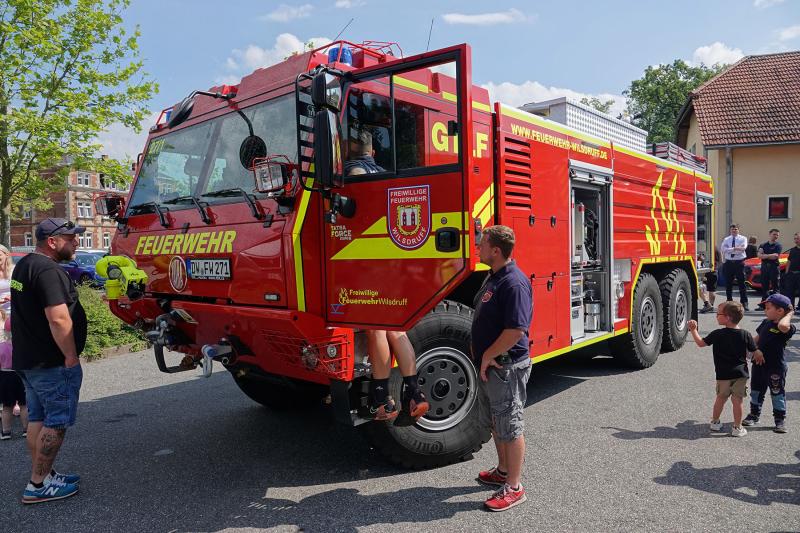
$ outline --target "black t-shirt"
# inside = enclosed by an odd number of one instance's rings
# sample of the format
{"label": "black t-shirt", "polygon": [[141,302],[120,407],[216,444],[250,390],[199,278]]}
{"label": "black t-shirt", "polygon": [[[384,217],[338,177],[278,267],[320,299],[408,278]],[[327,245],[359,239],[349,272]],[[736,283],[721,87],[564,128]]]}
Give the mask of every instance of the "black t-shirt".
{"label": "black t-shirt", "polygon": [[73,322],[73,333],[78,355],[84,350],[87,333],[87,320],[85,312],[78,299],[78,295],[74,284],[63,268],[50,258],[36,253],[31,253],[20,260],[13,272],[11,286],[11,302],[13,350],[13,370],[21,370],[62,366],[66,359],[53,338],[44,308],[62,304],[66,304]]}
{"label": "black t-shirt", "polygon": [[754,352],[756,347],[753,337],[748,331],[735,328],[720,328],[711,332],[703,339],[706,344],[712,346],[716,376],[716,380],[723,380],[736,379],[749,376],[746,357],[748,352]]}
{"label": "black t-shirt", "polygon": [[515,263],[511,262],[494,273],[489,274],[474,301],[475,314],[473,320],[471,331],[473,358],[479,364],[484,352],[493,344],[505,329],[521,329],[526,332],[522,337],[508,352],[513,361],[519,361],[529,356],[528,333],[532,318],[533,306],[531,285],[527,276],[519,270]]}
{"label": "black t-shirt", "polygon": [[[763,254],[780,254],[782,251],[782,245],[778,242],[772,243],[768,241],[761,245],[761,249]],[[762,259],[762,263],[773,264],[778,264],[778,260],[766,259]]]}
{"label": "black t-shirt", "polygon": [[781,369],[785,362],[785,348],[790,338],[795,334],[797,330],[796,326],[792,324],[788,332],[784,333],[779,330],[776,323],[765,318],[756,330],[759,336],[758,343],[758,348],[763,353],[765,360],[765,366],[770,369],[774,368]]}
{"label": "black t-shirt", "polygon": [[800,247],[796,246],[789,250],[788,255],[788,262],[789,260],[788,269],[790,271],[800,271]]}
{"label": "black t-shirt", "polygon": [[756,245],[754,244],[748,244],[745,251],[746,255],[746,258],[752,258],[757,257],[757,253],[758,249]]}

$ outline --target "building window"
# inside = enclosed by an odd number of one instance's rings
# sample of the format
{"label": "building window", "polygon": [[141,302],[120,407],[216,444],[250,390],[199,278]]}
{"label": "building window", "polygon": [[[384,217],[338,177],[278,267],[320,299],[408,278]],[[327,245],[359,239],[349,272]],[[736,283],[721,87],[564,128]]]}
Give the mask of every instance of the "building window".
{"label": "building window", "polygon": [[88,232],[83,233],[79,235],[79,247],[84,248],[93,248],[93,240],[92,233]]}
{"label": "building window", "polygon": [[24,246],[28,247],[32,247],[33,245],[32,233],[25,233],[24,236]]}
{"label": "building window", "polygon": [[105,249],[109,249],[110,247],[110,233],[104,233],[103,236],[103,248]]}
{"label": "building window", "polygon": [[776,195],[767,197],[767,220],[787,220],[791,218],[791,202],[792,198],[791,195]]}
{"label": "building window", "polygon": [[32,208],[28,207],[29,208],[24,208],[23,213],[23,219],[30,219],[32,216]]}
{"label": "building window", "polygon": [[91,202],[83,202],[79,201],[77,204],[78,208],[78,217],[85,218],[92,218],[92,207]]}
{"label": "building window", "polygon": [[90,176],[88,173],[82,172],[78,172],[77,175],[77,185],[82,186],[90,186]]}

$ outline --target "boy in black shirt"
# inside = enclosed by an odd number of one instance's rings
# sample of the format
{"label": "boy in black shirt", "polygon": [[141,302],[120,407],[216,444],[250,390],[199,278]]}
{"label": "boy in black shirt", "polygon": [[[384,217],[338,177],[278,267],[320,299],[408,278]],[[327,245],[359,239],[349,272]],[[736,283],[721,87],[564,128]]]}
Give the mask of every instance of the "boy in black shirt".
{"label": "boy in black shirt", "polygon": [[717,312],[717,322],[722,328],[716,329],[703,338],[699,334],[696,321],[690,320],[687,325],[698,347],[713,346],[713,353],[717,383],[716,388],[716,398],[713,408],[710,429],[714,431],[722,431],[720,417],[726,401],[730,396],[734,418],[731,436],[740,437],[746,435],[747,431],[742,425],[742,403],[747,394],[747,380],[749,376],[747,364],[747,353],[756,351],[756,345],[750,333],[739,328],[738,325],[744,314],[743,306],[737,302],[727,301],[719,305]]}
{"label": "boy in black shirt", "polygon": [[751,412],[742,423],[748,427],[758,423],[767,389],[770,389],[775,423],[774,431],[778,433],[786,433],[785,419],[786,413],[785,385],[788,367],[784,357],[784,353],[787,342],[796,333],[796,327],[790,323],[793,315],[793,309],[789,299],[785,295],[773,294],[764,301],[766,319],[758,326],[756,340],[760,353],[753,357],[751,405]]}

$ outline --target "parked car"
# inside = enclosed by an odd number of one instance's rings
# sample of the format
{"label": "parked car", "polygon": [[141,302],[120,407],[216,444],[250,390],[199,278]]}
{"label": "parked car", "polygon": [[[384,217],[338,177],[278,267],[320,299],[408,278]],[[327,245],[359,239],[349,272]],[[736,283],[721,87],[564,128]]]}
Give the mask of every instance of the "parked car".
{"label": "parked car", "polygon": [[84,284],[89,284],[94,287],[102,287],[106,279],[100,276],[96,273],[95,266],[97,262],[102,256],[98,254],[81,251],[77,251],[74,260],[68,261],[62,261],[60,264],[70,276],[75,283]]}
{"label": "parked car", "polygon": [[[761,275],[761,260],[757,258],[751,258],[745,260],[744,266],[745,280],[747,286],[754,290],[759,292],[762,290]],[[779,265],[779,270],[782,276],[786,272],[788,261],[788,253],[780,254]]]}

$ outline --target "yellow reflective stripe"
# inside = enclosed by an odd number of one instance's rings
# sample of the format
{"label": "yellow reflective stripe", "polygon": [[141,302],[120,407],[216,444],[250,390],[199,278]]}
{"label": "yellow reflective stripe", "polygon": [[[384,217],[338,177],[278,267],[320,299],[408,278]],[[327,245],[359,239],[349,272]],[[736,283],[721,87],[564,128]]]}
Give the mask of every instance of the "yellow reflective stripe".
{"label": "yellow reflective stripe", "polygon": [[[664,159],[642,152],[637,151],[620,145],[615,144],[613,150],[630,155],[637,158],[652,162],[658,165],[690,174],[696,173],[693,169],[679,165],[668,160]],[[698,173],[702,179],[705,179],[705,174]]]}
{"label": "yellow reflective stripe", "polygon": [[435,239],[429,238],[423,246],[415,250],[405,250],[399,247],[388,237],[377,237],[373,238],[356,239],[336,254],[331,260],[402,259],[426,259],[461,258],[461,251],[457,250],[453,252],[439,252],[435,246]]}
{"label": "yellow reflective stripe", "polygon": [[475,271],[486,271],[490,270],[490,267],[487,265],[483,263],[478,263],[475,268]]}
{"label": "yellow reflective stripe", "polygon": [[384,216],[379,219],[360,235],[384,235],[388,234],[387,225],[387,218]]}
{"label": "yellow reflective stripe", "polygon": [[452,102],[457,102],[457,95],[453,93],[442,91],[442,95],[443,99]]}
{"label": "yellow reflective stripe", "polygon": [[[610,142],[569,128],[560,124],[529,113],[517,110],[501,104],[501,114],[508,116],[555,131],[578,138],[597,145],[605,147],[611,147]],[[615,149],[618,147],[615,144]]]}
{"label": "yellow reflective stripe", "polygon": [[393,79],[394,83],[403,87],[409,88],[426,94],[429,92],[429,88],[424,84],[420,83],[398,76],[394,76]]}
{"label": "yellow reflective stripe", "polygon": [[472,214],[472,218],[477,218],[481,211],[486,207],[486,203],[490,201],[494,194],[494,184],[492,183],[481,195],[475,203]]}
{"label": "yellow reflective stripe", "polygon": [[[303,189],[297,216],[292,231],[292,239],[294,260],[295,280],[297,291],[297,305],[298,311],[306,311],[305,302],[302,259],[302,246],[300,238],[300,234],[309,203],[311,193]],[[313,183],[313,178],[307,178],[305,181],[307,187],[311,187]]]}
{"label": "yellow reflective stripe", "polygon": [[472,104],[473,108],[483,111],[487,113],[491,113],[491,109],[490,105],[475,101],[473,101]]}

